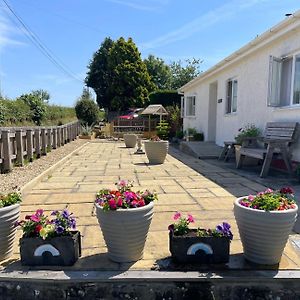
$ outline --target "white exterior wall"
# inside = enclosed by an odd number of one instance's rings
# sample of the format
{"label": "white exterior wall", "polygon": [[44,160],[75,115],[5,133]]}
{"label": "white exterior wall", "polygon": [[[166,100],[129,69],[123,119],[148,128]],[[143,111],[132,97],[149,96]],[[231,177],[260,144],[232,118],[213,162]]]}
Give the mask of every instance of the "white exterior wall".
{"label": "white exterior wall", "polygon": [[[218,94],[217,99],[222,99],[222,103],[217,104],[216,144],[223,146],[223,141],[229,141],[233,140],[239,129],[247,124],[252,123],[264,130],[266,122],[275,121],[296,121],[300,123],[300,106],[295,106],[276,108],[267,106],[269,71],[269,59],[270,55],[279,57],[296,54],[300,54],[300,28],[271,43],[264,47],[257,50],[244,58],[220,71],[185,90],[184,94],[187,95],[196,93],[196,117],[192,118],[184,117],[184,128],[193,127],[204,132],[205,139],[207,137],[208,127],[208,112],[209,90],[209,84],[218,81]],[[237,78],[238,82],[237,112],[232,114],[226,114],[226,83],[229,78]],[[293,154],[293,160],[300,161],[300,143],[299,140]]]}

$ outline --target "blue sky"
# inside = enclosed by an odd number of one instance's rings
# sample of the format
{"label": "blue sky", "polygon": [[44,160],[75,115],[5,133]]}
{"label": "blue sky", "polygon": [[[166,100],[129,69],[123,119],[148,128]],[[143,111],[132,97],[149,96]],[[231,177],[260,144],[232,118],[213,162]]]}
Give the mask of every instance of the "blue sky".
{"label": "blue sky", "polygon": [[40,40],[42,45],[47,48],[72,75],[67,74],[59,69],[42,54],[24,34],[16,20],[8,10],[3,1],[0,0],[0,75],[2,95],[12,98],[35,89],[46,89],[51,95],[50,103],[72,106],[80,95],[83,87],[88,63],[106,36],[116,39],[122,36],[126,38],[132,37],[144,59],[150,54],[163,58],[167,63],[176,60],[195,57],[203,60],[202,69],[204,71],[254,38],[285,18],[285,13],[292,13],[300,9],[300,4],[299,0],[189,0],[41,0],[6,0],[13,10]]}

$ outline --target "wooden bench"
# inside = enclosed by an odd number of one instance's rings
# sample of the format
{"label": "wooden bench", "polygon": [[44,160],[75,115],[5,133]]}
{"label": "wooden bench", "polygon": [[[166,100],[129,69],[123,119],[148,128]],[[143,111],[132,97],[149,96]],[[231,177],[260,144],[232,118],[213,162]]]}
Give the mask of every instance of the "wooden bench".
{"label": "wooden bench", "polygon": [[[265,127],[264,137],[250,138],[254,147],[248,147],[246,141],[242,146],[240,150],[240,157],[237,163],[237,168],[242,168],[243,161],[246,156],[255,158],[263,160],[262,168],[260,173],[260,177],[266,177],[268,174],[271,162],[274,156],[281,156],[285,164],[290,175],[292,175],[291,156],[291,151],[290,146],[296,139],[298,123],[296,122],[268,122]],[[259,148],[259,141],[264,145]]]}
{"label": "wooden bench", "polygon": [[224,161],[228,161],[233,155],[234,157],[235,149],[235,145],[237,145],[237,143],[232,141],[224,141],[224,146],[222,151],[218,159],[220,160],[224,159]]}

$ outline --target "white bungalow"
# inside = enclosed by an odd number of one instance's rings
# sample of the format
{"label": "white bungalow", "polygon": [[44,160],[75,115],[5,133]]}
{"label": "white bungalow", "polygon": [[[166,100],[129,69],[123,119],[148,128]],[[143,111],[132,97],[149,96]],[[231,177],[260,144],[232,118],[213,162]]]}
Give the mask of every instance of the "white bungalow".
{"label": "white bungalow", "polygon": [[[246,45],[180,88],[179,92],[183,94],[182,103],[182,113],[184,129],[193,128],[203,132],[206,141],[213,141],[222,146],[224,141],[234,140],[234,136],[238,134],[238,129],[252,122],[263,130],[267,121],[295,121],[300,122],[300,11],[298,11],[269,30],[256,38]],[[293,160],[300,161],[300,143],[298,142],[293,154]]]}

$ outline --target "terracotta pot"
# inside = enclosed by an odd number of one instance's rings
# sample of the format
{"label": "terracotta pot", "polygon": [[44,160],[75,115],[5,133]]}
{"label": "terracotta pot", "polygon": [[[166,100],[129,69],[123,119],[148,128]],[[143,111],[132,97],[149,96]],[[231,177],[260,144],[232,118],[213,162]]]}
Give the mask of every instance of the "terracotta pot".
{"label": "terracotta pot", "polygon": [[290,233],[296,221],[298,208],[279,211],[266,211],[254,209],[243,206],[239,203],[244,197],[240,197],[234,203],[234,213],[244,251],[245,258],[255,263],[271,265],[279,263]]}
{"label": "terracotta pot", "polygon": [[169,143],[168,141],[164,141],[160,140],[162,141],[145,141],[144,143],[145,147],[145,151],[150,164],[163,164],[165,160],[166,156],[168,152]]}
{"label": "terracotta pot", "polygon": [[131,262],[136,261],[142,258],[145,243],[153,215],[153,209],[154,205],[152,201],[148,205],[138,208],[122,209],[103,211],[102,207],[95,203],[98,221],[104,237],[108,250],[108,256],[112,261],[119,262]]}
{"label": "terracotta pot", "polygon": [[20,212],[20,204],[16,204],[1,208],[0,209],[0,261],[8,258],[12,255],[13,247],[16,231],[15,222],[17,222],[19,218]]}
{"label": "terracotta pot", "polygon": [[126,147],[129,148],[134,148],[136,146],[137,140],[137,135],[135,134],[124,134],[123,136],[125,144]]}

